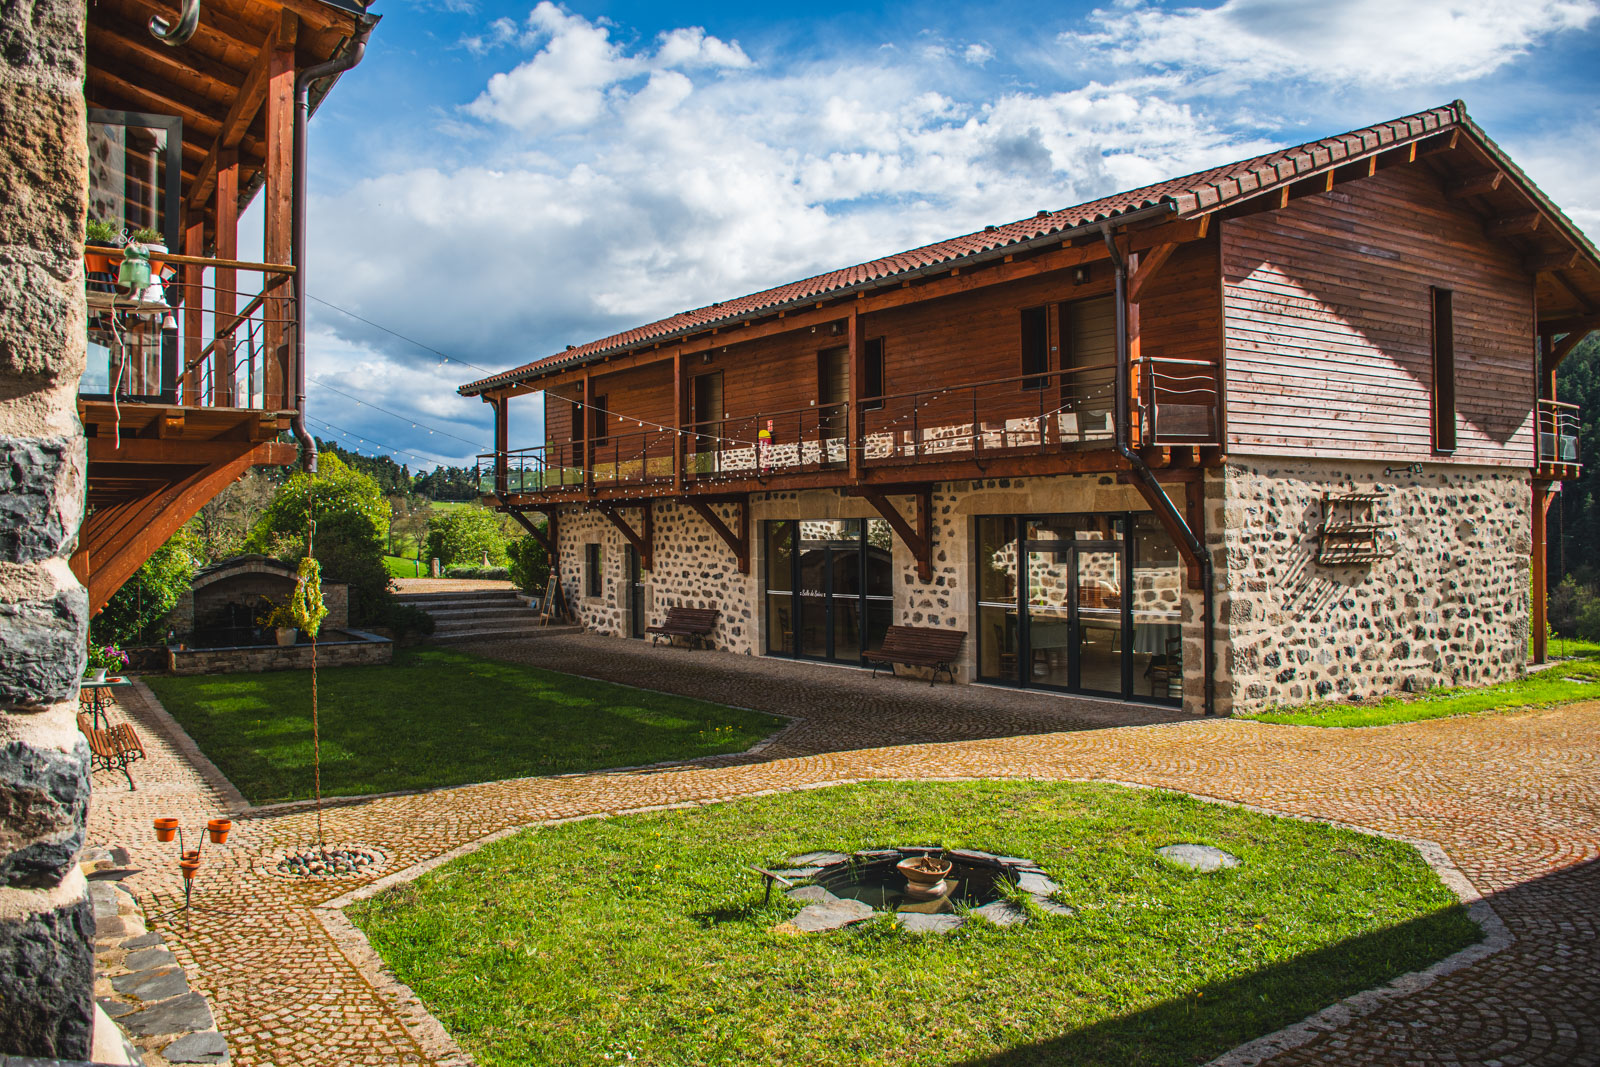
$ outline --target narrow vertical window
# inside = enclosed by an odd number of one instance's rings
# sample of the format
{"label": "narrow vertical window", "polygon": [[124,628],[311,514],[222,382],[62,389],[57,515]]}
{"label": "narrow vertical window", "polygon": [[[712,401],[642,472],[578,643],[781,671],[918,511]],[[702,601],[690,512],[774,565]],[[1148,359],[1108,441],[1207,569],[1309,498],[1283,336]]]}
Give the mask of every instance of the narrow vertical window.
{"label": "narrow vertical window", "polygon": [[[1048,315],[1045,307],[1023,309],[1021,313],[1021,371],[1023,375],[1047,374],[1050,369],[1048,337]],[[1042,377],[1024,379],[1022,385],[1024,389],[1043,389],[1047,380]]]}
{"label": "narrow vertical window", "polygon": [[607,396],[602,394],[594,397],[592,401],[590,438],[592,444],[601,445],[607,444],[609,411],[607,400]]}
{"label": "narrow vertical window", "polygon": [[1433,410],[1432,415],[1435,452],[1452,452],[1457,448],[1456,425],[1456,370],[1455,365],[1452,291],[1434,287],[1431,291],[1432,303],[1433,392]]}
{"label": "narrow vertical window", "polygon": [[571,401],[571,408],[569,430],[569,438],[572,443],[579,443],[584,437],[584,428],[585,408],[581,400],[575,399]]}
{"label": "narrow vertical window", "polygon": [[861,394],[863,398],[862,406],[864,410],[878,410],[884,407],[883,397],[886,393],[884,341],[881,337],[866,340],[862,356],[862,373]]}
{"label": "narrow vertical window", "polygon": [[600,543],[586,543],[585,573],[585,596],[590,597],[602,597],[601,547]]}

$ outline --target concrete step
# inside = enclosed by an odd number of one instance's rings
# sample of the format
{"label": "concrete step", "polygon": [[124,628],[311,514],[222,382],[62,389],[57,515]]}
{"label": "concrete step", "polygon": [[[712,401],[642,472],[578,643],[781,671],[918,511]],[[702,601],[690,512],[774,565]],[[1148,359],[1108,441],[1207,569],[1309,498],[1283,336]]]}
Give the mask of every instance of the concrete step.
{"label": "concrete step", "polygon": [[464,590],[430,593],[407,593],[397,594],[397,599],[401,602],[423,607],[454,602],[483,602],[514,601],[520,599],[520,594],[510,589],[497,589],[493,590]]}
{"label": "concrete step", "polygon": [[429,608],[423,609],[437,621],[495,617],[508,618],[531,616],[537,617],[535,612],[521,604],[499,604],[490,606],[477,606],[445,609]]}
{"label": "concrete step", "polygon": [[554,625],[545,627],[538,626],[510,628],[487,627],[478,629],[451,630],[443,632],[438,631],[429,639],[435,643],[448,643],[475,640],[516,639],[534,639],[553,636],[584,633],[581,626]]}

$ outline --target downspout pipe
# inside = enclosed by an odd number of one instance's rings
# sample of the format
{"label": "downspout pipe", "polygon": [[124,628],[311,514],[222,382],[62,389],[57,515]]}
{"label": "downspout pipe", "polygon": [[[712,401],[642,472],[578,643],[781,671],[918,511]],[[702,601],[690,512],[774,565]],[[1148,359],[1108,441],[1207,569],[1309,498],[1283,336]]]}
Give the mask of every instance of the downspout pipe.
{"label": "downspout pipe", "polygon": [[377,18],[363,16],[343,53],[325,62],[308,67],[298,73],[294,84],[295,111],[292,152],[293,182],[292,205],[292,259],[295,270],[293,288],[296,313],[295,338],[295,406],[290,429],[301,447],[301,467],[312,474],[318,469],[316,443],[305,427],[306,377],[306,338],[307,300],[305,250],[307,241],[307,180],[308,130],[310,114],[309,92],[313,82],[346,72],[360,63]]}
{"label": "downspout pipe", "polygon": [[1110,224],[1103,224],[1101,231],[1115,270],[1115,302],[1117,309],[1115,336],[1118,372],[1114,384],[1114,445],[1118,454],[1129,463],[1134,476],[1150,490],[1148,496],[1164,514],[1172,526],[1180,531],[1191,554],[1200,561],[1203,590],[1203,642],[1204,715],[1215,716],[1214,674],[1215,640],[1214,568],[1211,555],[1173,503],[1142,457],[1130,444],[1129,424],[1131,409],[1129,369],[1130,359],[1128,328],[1127,263],[1115,241]]}

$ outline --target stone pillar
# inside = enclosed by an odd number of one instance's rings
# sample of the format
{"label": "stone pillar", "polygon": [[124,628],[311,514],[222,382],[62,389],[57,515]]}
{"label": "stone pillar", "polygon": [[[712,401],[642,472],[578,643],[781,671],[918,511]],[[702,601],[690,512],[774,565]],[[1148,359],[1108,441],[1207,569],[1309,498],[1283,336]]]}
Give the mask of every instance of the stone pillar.
{"label": "stone pillar", "polygon": [[85,353],[85,309],[82,259],[87,173],[83,95],[85,5],[79,0],[19,0],[0,9],[0,184],[7,191],[0,199],[0,1055],[88,1059],[92,1025],[92,917],[75,857],[83,841],[89,787],[87,747],[75,728],[78,683],[86,651],[87,595],[67,565],[83,517],[85,450],[74,401]]}

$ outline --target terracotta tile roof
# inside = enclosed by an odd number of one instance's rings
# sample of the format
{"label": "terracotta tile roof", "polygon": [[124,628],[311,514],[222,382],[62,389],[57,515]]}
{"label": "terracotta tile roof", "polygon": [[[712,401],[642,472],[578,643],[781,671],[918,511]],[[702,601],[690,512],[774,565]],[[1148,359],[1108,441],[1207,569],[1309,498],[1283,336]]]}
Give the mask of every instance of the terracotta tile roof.
{"label": "terracotta tile roof", "polygon": [[1188,175],[943,241],[672,316],[622,333],[614,334],[461,387],[460,393],[471,395],[570,364],[779,309],[786,305],[816,299],[884,279],[988,253],[1002,254],[1005,248],[1090,224],[1164,206],[1178,217],[1200,215],[1292,182],[1333,165],[1360,158],[1443,131],[1465,120],[1464,106],[1458,102],[1402,118]]}

